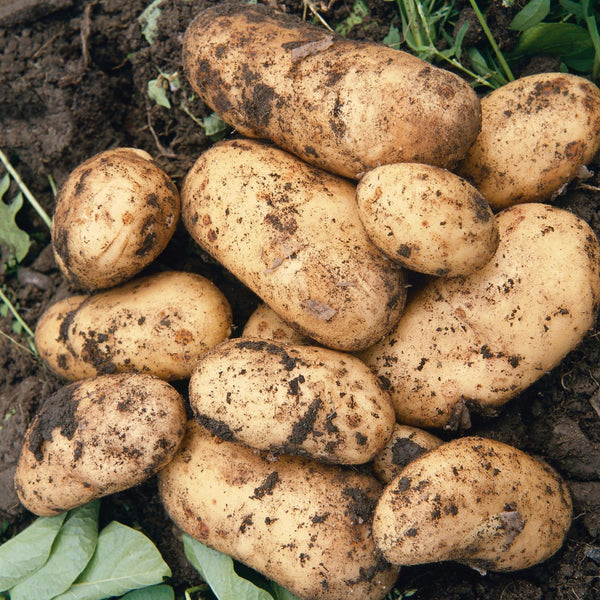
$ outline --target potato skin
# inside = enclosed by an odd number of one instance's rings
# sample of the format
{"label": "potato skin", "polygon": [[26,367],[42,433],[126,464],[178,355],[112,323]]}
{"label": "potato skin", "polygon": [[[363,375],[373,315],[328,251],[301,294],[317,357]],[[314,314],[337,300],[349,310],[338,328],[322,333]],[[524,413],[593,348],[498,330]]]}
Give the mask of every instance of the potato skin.
{"label": "potato skin", "polygon": [[251,315],[246,323],[242,332],[242,337],[252,337],[270,340],[277,342],[312,345],[313,341],[299,333],[274,312],[267,304],[261,303]]}
{"label": "potato skin", "polygon": [[521,78],[494,91],[482,99],[482,129],[476,141],[458,167],[457,172],[471,181],[485,196],[492,207],[497,210],[519,203],[548,201],[567,183],[574,179],[580,166],[588,164],[600,148],[600,89],[591,82],[579,76],[561,73],[544,73]]}
{"label": "potato skin", "polygon": [[187,78],[199,96],[244,136],[270,139],[278,146],[327,171],[355,179],[362,173],[378,165],[400,162],[420,162],[447,167],[461,159],[476,137],[480,127],[480,106],[476,94],[466,82],[409,54],[381,45],[347,40],[322,28],[262,6],[228,2],[211,7],[199,14],[189,26],[184,39],[183,62]]}
{"label": "potato skin", "polygon": [[512,398],[557,365],[583,338],[594,322],[600,298],[600,246],[590,226],[571,212],[543,204],[533,203],[514,206],[497,214],[501,242],[494,257],[485,267],[468,276],[432,281],[409,303],[401,320],[391,334],[359,356],[388,384],[399,422],[420,427],[441,427],[454,428],[469,425],[468,410],[471,403],[484,411],[492,411]]}
{"label": "potato skin", "polygon": [[367,173],[357,185],[357,200],[360,217],[371,240],[389,257],[408,269],[422,273],[438,276],[449,276],[466,275],[480,268],[490,260],[497,248],[499,240],[495,218],[485,198],[465,180],[444,169],[415,163],[405,163],[380,166]]}
{"label": "potato skin", "polygon": [[373,477],[334,465],[326,465],[300,457],[281,456],[274,462],[264,455],[238,444],[219,440],[194,422],[190,422],[179,452],[159,475],[159,494],[167,511],[178,527],[201,542],[238,560],[267,576],[304,600],[337,600],[348,596],[369,600],[381,600],[394,584],[398,570],[382,560],[372,541],[370,513],[381,493],[381,486]]}
{"label": "potato skin", "polygon": [[186,177],[181,191],[183,223],[196,242],[250,288],[279,315],[301,333],[328,347],[348,351],[363,349],[380,339],[399,319],[406,297],[403,272],[389,261],[370,241],[359,218],[355,200],[355,187],[347,181],[305,164],[295,157],[266,143],[250,140],[221,142],[207,151],[197,161]]}
{"label": "potato skin", "polygon": [[168,380],[182,379],[190,376],[197,360],[212,347],[230,336],[232,319],[231,310],[226,298],[214,284],[202,276],[190,273],[169,271],[134,280],[123,285],[88,296],[81,295],[63,300],[50,307],[40,318],[35,333],[36,346],[44,362],[60,377],[71,380],[119,372],[144,372]]}
{"label": "potato skin", "polygon": [[409,463],[386,487],[377,505],[373,525],[373,533],[376,543],[388,560],[399,565],[412,565],[450,560],[461,562],[481,570],[510,571],[527,568],[552,556],[561,546],[571,523],[572,505],[567,487],[558,474],[549,466],[506,444],[478,437],[466,437],[443,444]]}
{"label": "potato skin", "polygon": [[141,150],[130,148],[118,148],[100,153],[81,164],[71,173],[59,192],[51,230],[54,255],[59,268],[69,283],[84,291],[92,291],[110,287],[127,281],[153,261],[167,245],[175,230],[180,214],[180,201],[178,191],[166,173],[155,164],[149,154]]}
{"label": "potato skin", "polygon": [[167,383],[153,376],[138,374],[103,375],[65,386],[47,400],[28,428],[16,470],[15,485],[20,500],[27,509],[40,516],[51,516],[84,504],[95,498],[102,497],[134,486],[149,478],[171,460],[184,436],[186,416],[183,400],[177,391]]}
{"label": "potato skin", "polygon": [[229,340],[215,347],[199,361],[190,381],[190,402],[197,421],[216,435],[229,441],[236,441],[257,449],[279,453],[306,455],[325,462],[348,464],[364,464],[381,451],[391,434],[395,421],[394,408],[386,391],[382,390],[376,377],[365,364],[352,355],[319,347],[285,344],[254,338]]}

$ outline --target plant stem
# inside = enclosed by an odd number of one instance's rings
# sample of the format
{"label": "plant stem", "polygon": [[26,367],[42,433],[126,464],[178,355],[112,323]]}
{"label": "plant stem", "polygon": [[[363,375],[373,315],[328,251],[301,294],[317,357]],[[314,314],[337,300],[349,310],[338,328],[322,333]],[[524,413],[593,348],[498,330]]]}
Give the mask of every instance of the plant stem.
{"label": "plant stem", "polygon": [[51,228],[51,220],[47,214],[27,187],[17,172],[12,166],[4,153],[0,149],[0,159],[8,172],[15,181],[21,190],[38,214],[49,228]]}
{"label": "plant stem", "polygon": [[34,334],[32,331],[22,318],[16,309],[8,298],[0,287],[0,299],[4,302],[15,318],[20,324],[26,332],[31,338],[34,338]]}
{"label": "plant stem", "polygon": [[469,0],[470,3],[481,25],[492,48],[509,81],[514,81],[515,78],[496,42],[486,21],[475,0]]}

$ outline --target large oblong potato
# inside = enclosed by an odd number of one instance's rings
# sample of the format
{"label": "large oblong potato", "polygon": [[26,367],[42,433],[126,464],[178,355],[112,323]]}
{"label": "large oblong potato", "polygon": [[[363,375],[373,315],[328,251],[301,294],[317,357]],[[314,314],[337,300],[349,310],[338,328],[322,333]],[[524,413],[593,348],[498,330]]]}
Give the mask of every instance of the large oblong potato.
{"label": "large oblong potato", "polygon": [[481,570],[510,571],[527,568],[552,556],[561,546],[571,523],[572,503],[566,484],[551,467],[504,443],[477,437],[466,437],[443,444],[411,462],[388,484],[379,501],[374,515],[373,532],[376,543],[390,562],[399,565],[411,565],[452,560],[467,564]]}
{"label": "large oblong potato", "polygon": [[600,248],[597,238],[587,223],[570,212],[544,204],[530,203],[508,208],[497,215],[500,243],[496,254],[487,265],[469,276],[432,281],[410,302],[396,328],[387,336],[359,356],[388,384],[399,422],[420,427],[453,427],[469,425],[469,408],[492,412],[559,364],[566,354],[578,344],[593,325],[600,300]]}
{"label": "large oblong potato", "polygon": [[574,179],[580,167],[589,163],[600,148],[600,89],[590,81],[575,75],[563,73],[542,73],[518,79],[492,92],[482,99],[482,129],[477,139],[456,171],[471,181],[484,195],[492,207],[497,210],[519,203],[548,201],[567,183]]}
{"label": "large oblong potato", "polygon": [[52,244],[56,261],[65,278],[80,290],[93,291],[123,283],[138,273],[160,254],[174,233],[180,214],[180,201],[177,189],[164,171],[154,163],[151,156],[144,151],[131,148],[117,148],[100,153],[81,164],[71,173],[59,192],[52,224]]}
{"label": "large oblong potato", "polygon": [[481,193],[465,180],[446,170],[435,166],[411,163],[380,166],[367,173],[358,184],[356,197],[361,219],[370,238],[386,255],[408,269],[426,274],[451,277],[468,274],[480,268],[490,260],[496,250],[499,241],[496,221],[488,203]]}
{"label": "large oblong potato", "polygon": [[167,383],[152,376],[133,373],[101,376],[68,385],[47,399],[27,430],[15,475],[15,487],[22,504],[30,511],[41,516],[51,516],[84,504],[94,499],[132,487],[149,478],[171,460],[184,436],[186,416],[183,400],[177,391]]}
{"label": "large oblong potato", "polygon": [[132,371],[152,374],[167,380],[183,379],[189,377],[198,359],[211,348],[228,337],[231,333],[232,313],[226,298],[216,286],[206,278],[192,273],[168,271],[131,281],[123,285],[88,296],[81,295],[65,299],[49,307],[39,320],[35,333],[35,343],[42,360],[59,376],[69,380],[76,380],[103,374]]}
{"label": "large oblong potato", "polygon": [[400,162],[421,162],[447,167],[461,159],[475,139],[480,127],[480,103],[471,86],[454,74],[437,68],[409,54],[381,45],[347,40],[322,28],[264,6],[225,2],[202,11],[189,26],[184,39],[183,60],[186,75],[199,96],[244,136],[269,139],[308,162],[331,172],[353,178],[378,165]]}
{"label": "large oblong potato", "polygon": [[199,361],[190,381],[190,403],[197,420],[214,434],[227,440],[240,442],[251,447],[276,453],[302,454],[327,462],[346,464],[366,463],[382,450],[390,436],[395,422],[394,408],[388,395],[381,387],[377,378],[364,363],[354,356],[333,350],[311,346],[286,344],[255,338],[228,340],[214,348]]}
{"label": "large oblong potato", "polygon": [[159,494],[168,513],[178,527],[204,544],[226,554],[260,572],[303,600],[338,600],[350,597],[363,600],[381,600],[394,584],[398,570],[388,564],[374,546],[371,531],[371,513],[381,493],[381,484],[371,476],[335,465],[326,465],[301,457],[281,456],[276,460],[236,443],[221,441],[196,423],[191,422],[179,451],[171,462],[159,473]]}
{"label": "large oblong potato", "polygon": [[300,332],[331,348],[350,351],[366,348],[387,333],[399,319],[406,297],[403,272],[383,255],[369,239],[360,220],[355,199],[355,187],[345,180],[310,166],[291,155],[268,144],[252,140],[235,140],[218,144],[202,154],[186,177],[181,191],[183,223],[196,242],[250,288],[281,317]]}

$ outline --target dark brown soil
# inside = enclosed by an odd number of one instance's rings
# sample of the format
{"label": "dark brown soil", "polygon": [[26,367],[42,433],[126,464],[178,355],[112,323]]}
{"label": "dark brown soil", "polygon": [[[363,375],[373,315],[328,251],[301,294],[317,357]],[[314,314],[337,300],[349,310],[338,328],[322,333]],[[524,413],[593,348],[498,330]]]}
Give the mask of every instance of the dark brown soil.
{"label": "dark brown soil", "polygon": [[[97,152],[116,146],[135,146],[149,151],[177,184],[201,152],[212,143],[189,115],[201,118],[211,112],[194,95],[181,76],[181,87],[169,93],[171,109],[156,105],[146,94],[147,83],[162,73],[181,73],[180,46],[183,32],[193,16],[206,2],[199,0],[164,0],[156,39],[151,46],[144,38],[138,18],[149,0],[0,0],[0,146],[50,215],[55,205],[49,178],[60,185],[73,168]],[[556,369],[511,403],[495,418],[475,417],[471,432],[505,441],[546,460],[560,471],[569,484],[575,503],[575,518],[563,548],[548,562],[519,573],[482,575],[464,566],[444,564],[402,569],[397,590],[415,590],[414,600],[488,599],[505,600],[591,600],[600,598],[600,328],[596,328]],[[0,335],[0,517],[8,537],[31,518],[20,506],[11,483],[25,428],[41,405],[62,384],[29,354],[25,337],[13,332],[13,318],[0,318],[1,331],[19,341],[23,348]],[[32,329],[47,304],[69,293],[49,253],[47,228],[33,210],[25,206],[19,215],[19,224],[33,236],[30,253],[18,271],[0,273],[0,281]],[[180,541],[156,497],[154,480],[102,501],[102,522],[116,519],[139,527],[156,542],[174,572],[173,583],[181,590],[199,580],[182,555]],[[256,305],[256,298],[198,249],[181,228],[159,260],[159,265],[195,271],[210,277],[230,298],[237,327],[242,325]],[[582,215],[600,235],[600,193],[574,184],[556,203]],[[380,41],[388,31],[377,20],[388,23],[395,10],[392,2],[369,0],[374,17],[351,33],[351,37]],[[495,2],[490,20],[505,49],[512,43],[500,2]],[[345,18],[352,3],[338,0],[324,16],[334,22]],[[557,67],[542,60],[522,65],[522,73]],[[288,12],[302,13],[300,0],[286,0]],[[600,185],[600,177],[595,176],[584,183],[591,188]],[[591,169],[600,173],[600,160]]]}

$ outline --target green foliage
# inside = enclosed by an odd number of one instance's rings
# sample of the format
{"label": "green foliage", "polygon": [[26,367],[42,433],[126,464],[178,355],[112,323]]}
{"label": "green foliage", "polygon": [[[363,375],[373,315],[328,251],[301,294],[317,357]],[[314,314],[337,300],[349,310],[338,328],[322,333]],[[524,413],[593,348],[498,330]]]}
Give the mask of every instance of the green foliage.
{"label": "green foliage", "polygon": [[138,21],[142,29],[142,34],[150,46],[153,44],[158,35],[158,20],[162,11],[161,12],[160,5],[165,0],[153,0],[138,17]]}
{"label": "green foliage", "polygon": [[[5,592],[4,598],[16,600],[100,600],[124,594],[127,600],[174,600],[173,588],[162,584],[163,580],[171,575],[170,570],[151,541],[140,532],[113,521],[98,534],[98,522],[99,500],[57,516],[39,518],[26,529],[0,547],[0,590]],[[132,590],[140,590],[137,595]]]}
{"label": "green foliage", "polygon": [[3,199],[10,186],[10,177],[7,172],[0,180],[0,242],[8,252],[6,259],[7,266],[13,267],[24,259],[28,252],[31,242],[28,234],[19,228],[15,221],[15,217],[23,204],[23,196],[20,191],[13,199],[10,204],[6,204]]}
{"label": "green foliage", "polygon": [[298,598],[277,584],[266,579],[257,573],[248,570],[248,575],[255,583],[241,577],[236,573],[233,560],[228,556],[207,547],[185,533],[182,538],[186,556],[192,565],[207,583],[218,600],[298,600]]}
{"label": "green foliage", "polygon": [[225,135],[231,128],[218,114],[214,112],[203,118],[201,123],[207,137],[208,137],[214,142],[218,141],[224,137]]}
{"label": "green foliage", "polygon": [[335,27],[335,31],[341,35],[346,36],[355,27],[362,24],[366,16],[369,15],[369,8],[365,1],[366,0],[355,0],[351,10],[349,16]]}

